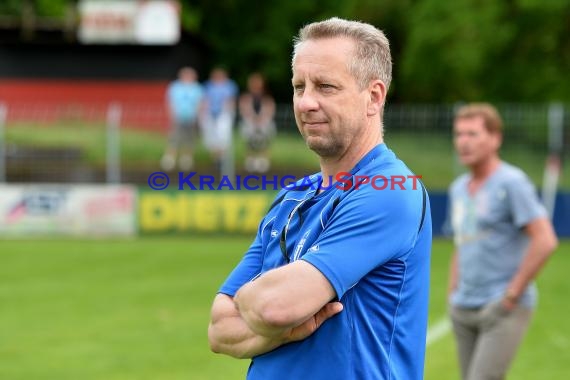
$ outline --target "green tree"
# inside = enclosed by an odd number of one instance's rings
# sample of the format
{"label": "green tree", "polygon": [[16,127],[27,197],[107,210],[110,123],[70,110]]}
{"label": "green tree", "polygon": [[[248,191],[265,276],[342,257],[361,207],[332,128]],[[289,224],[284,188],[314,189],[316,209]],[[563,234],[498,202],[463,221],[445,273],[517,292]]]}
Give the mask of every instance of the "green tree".
{"label": "green tree", "polygon": [[72,3],[68,0],[34,0],[34,4],[35,10],[37,15],[41,17],[46,17],[61,18],[65,17],[66,12],[68,5]]}
{"label": "green tree", "polygon": [[[222,0],[213,2],[208,0],[198,0],[183,4],[183,24],[186,29],[201,37],[213,50],[210,65],[224,63],[242,86],[247,74],[255,69],[266,73],[273,91],[280,100],[289,100],[291,95],[290,84],[290,62],[292,50],[292,39],[300,27],[306,23],[335,16],[354,19],[372,23],[385,31],[391,41],[393,56],[398,57],[401,44],[405,37],[408,10],[411,5],[411,0],[387,0],[380,2],[373,0],[318,0],[310,2],[282,0],[275,0],[271,2],[255,2],[247,0]],[[395,91],[397,95],[398,87],[394,86]]]}
{"label": "green tree", "polygon": [[69,0],[2,0],[0,3],[0,15],[17,16],[21,16],[23,7],[27,4],[31,6],[36,16],[43,17],[64,18],[66,10],[69,4],[75,3],[75,1]]}
{"label": "green tree", "polygon": [[21,1],[19,0],[4,0],[0,2],[0,16],[20,16],[21,12]]}
{"label": "green tree", "polygon": [[[430,0],[336,0],[295,1],[285,0],[262,1],[240,0],[181,0],[183,28],[208,44],[211,52],[208,67],[218,64],[224,64],[242,87],[245,83],[245,78],[251,71],[260,70],[268,77],[270,87],[280,101],[290,100],[290,61],[292,49],[292,38],[303,24],[333,16],[337,16],[369,22],[383,30],[389,38],[394,62],[394,76],[389,101],[410,102],[454,102],[459,100],[524,101],[570,100],[570,37],[570,0],[456,0],[452,1]],[[76,0],[1,0],[0,5],[0,16],[21,16],[24,3],[32,4],[35,14],[40,17],[64,18],[68,4],[75,4]]]}
{"label": "green tree", "polygon": [[570,99],[570,86],[567,73],[570,62],[570,47],[568,37],[570,30],[570,2],[559,0],[515,0],[507,1],[485,0],[456,0],[452,2],[442,2],[438,0],[421,0],[409,9],[411,13],[408,33],[402,55],[402,69],[398,73],[402,87],[402,98],[408,101],[454,101],[463,100],[542,101],[552,99]]}
{"label": "green tree", "polygon": [[260,70],[265,74],[274,93],[280,98],[290,98],[290,63],[292,39],[297,31],[304,23],[338,14],[347,3],[341,0],[317,0],[312,2],[281,0],[276,0],[269,2],[259,2],[244,0],[222,0],[216,1],[198,0],[190,4],[184,3],[184,13],[193,16],[183,16],[184,27],[197,34],[212,48],[213,54],[210,58],[210,65],[221,64],[229,68],[232,75],[243,86],[246,77],[251,71]]}
{"label": "green tree", "polygon": [[570,38],[570,3],[566,0],[519,0],[509,4],[509,20],[514,31],[514,36],[504,51],[497,59],[496,72],[489,86],[487,96],[496,93],[501,99],[538,102],[554,100],[570,100]]}

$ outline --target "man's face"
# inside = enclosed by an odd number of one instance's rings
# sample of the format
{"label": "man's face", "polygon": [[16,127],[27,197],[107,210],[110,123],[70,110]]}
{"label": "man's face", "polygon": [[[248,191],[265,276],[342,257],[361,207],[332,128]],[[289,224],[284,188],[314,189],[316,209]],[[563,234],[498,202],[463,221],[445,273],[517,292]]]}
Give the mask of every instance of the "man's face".
{"label": "man's face", "polygon": [[306,41],[299,46],[293,64],[293,74],[292,83],[294,91],[293,100],[295,118],[299,130],[309,147],[322,157],[340,157],[349,149],[354,139],[363,132],[367,124],[367,89],[361,90],[355,79],[348,70],[349,59],[353,56],[354,44],[352,40],[345,38],[331,38]]}
{"label": "man's face", "polygon": [[498,133],[493,133],[487,130],[483,117],[479,116],[461,118],[456,120],[454,124],[454,145],[460,160],[463,164],[470,167],[477,166],[483,163],[488,159],[495,156],[500,148],[501,140],[501,135]]}
{"label": "man's face", "polygon": [[180,77],[182,81],[187,82],[193,82],[197,79],[195,71],[190,69],[183,69],[180,74]]}
{"label": "man's face", "polygon": [[227,78],[227,73],[222,69],[214,69],[211,74],[211,80],[215,82],[222,82],[226,80]]}

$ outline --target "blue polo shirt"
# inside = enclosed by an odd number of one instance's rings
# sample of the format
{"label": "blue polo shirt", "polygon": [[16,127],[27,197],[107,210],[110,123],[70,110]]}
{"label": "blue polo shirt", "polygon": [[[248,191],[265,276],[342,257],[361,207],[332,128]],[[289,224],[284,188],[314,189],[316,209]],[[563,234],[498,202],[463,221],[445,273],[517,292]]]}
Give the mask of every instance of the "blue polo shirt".
{"label": "blue polo shirt", "polygon": [[[318,174],[278,193],[275,203],[260,224],[257,236],[247,253],[222,286],[220,292],[233,297],[242,285],[269,270],[296,260],[304,260],[315,266],[329,280],[344,308],[342,312],[326,321],[316,332],[303,341],[286,344],[272,351],[253,358],[247,376],[251,380],[309,379],[322,380],[422,379],[427,322],[431,237],[431,221],[429,201],[420,182],[406,177],[414,174],[383,143],[368,153],[351,171],[352,178],[367,176],[371,179],[381,175],[388,180],[384,189],[381,181],[376,181],[374,186],[364,183],[357,190],[354,179],[352,187],[341,181],[319,193],[317,189],[322,179]],[[400,178],[407,178],[403,186],[393,185],[392,178]]]}
{"label": "blue polo shirt", "polygon": [[[505,162],[501,162],[499,166],[485,181],[479,190],[474,194],[469,194],[468,185],[471,180],[471,174],[464,174],[454,181],[450,188],[449,197],[451,206],[448,218],[454,234],[454,240],[458,254],[459,279],[457,288],[453,291],[450,302],[455,306],[468,308],[481,307],[489,303],[500,300],[504,295],[513,277],[517,272],[528,251],[529,239],[523,228],[536,219],[547,217],[547,212],[539,199],[533,184],[522,170]],[[521,295],[520,303],[528,307],[536,306],[538,290],[532,281]]]}
{"label": "blue polo shirt", "polygon": [[238,95],[239,91],[238,87],[234,81],[228,79],[222,82],[208,81],[204,84],[204,94],[210,115],[216,117],[220,115],[224,110],[225,105],[229,100],[233,100]]}

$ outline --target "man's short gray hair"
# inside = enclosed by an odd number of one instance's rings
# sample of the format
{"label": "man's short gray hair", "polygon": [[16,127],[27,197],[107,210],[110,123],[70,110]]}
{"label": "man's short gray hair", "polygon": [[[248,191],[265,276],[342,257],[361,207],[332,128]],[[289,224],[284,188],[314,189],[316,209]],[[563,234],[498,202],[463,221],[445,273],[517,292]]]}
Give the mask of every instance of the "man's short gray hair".
{"label": "man's short gray hair", "polygon": [[362,22],[345,20],[335,17],[319,22],[315,22],[307,25],[300,29],[298,36],[294,38],[294,42],[293,61],[294,61],[299,46],[305,41],[310,40],[342,37],[346,37],[355,41],[355,54],[349,64],[349,70],[358,83],[361,89],[366,88],[371,80],[379,79],[386,85],[386,92],[389,87],[392,76],[392,63],[388,39],[386,37],[383,32],[372,25]]}

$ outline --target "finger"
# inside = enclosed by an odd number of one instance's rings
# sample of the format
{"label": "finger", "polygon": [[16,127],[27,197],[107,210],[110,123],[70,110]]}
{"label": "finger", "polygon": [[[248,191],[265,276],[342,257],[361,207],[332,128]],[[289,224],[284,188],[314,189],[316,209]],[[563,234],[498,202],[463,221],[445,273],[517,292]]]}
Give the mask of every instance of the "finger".
{"label": "finger", "polygon": [[335,315],[343,310],[343,307],[342,303],[335,301],[336,302],[330,302],[327,306],[333,309],[330,311],[334,312]]}
{"label": "finger", "polygon": [[329,317],[333,316],[333,315],[337,314],[343,310],[343,305],[339,302],[330,302],[323,307],[324,310],[325,308],[325,314]]}
{"label": "finger", "polygon": [[325,305],[320,311],[315,314],[315,323],[317,328],[325,321],[331,317],[337,314],[343,310],[343,305],[339,302],[332,302]]}

